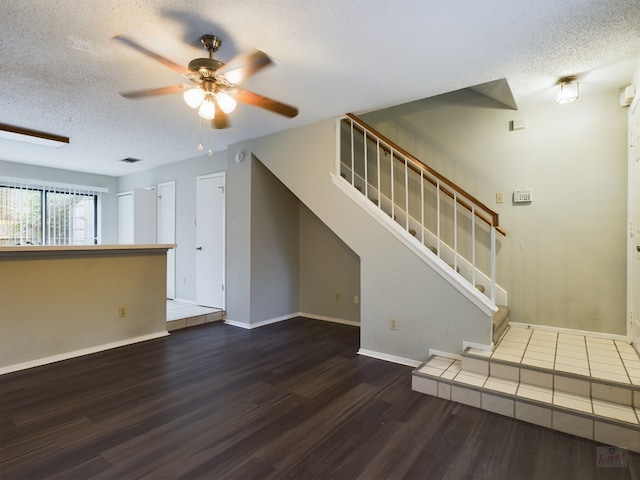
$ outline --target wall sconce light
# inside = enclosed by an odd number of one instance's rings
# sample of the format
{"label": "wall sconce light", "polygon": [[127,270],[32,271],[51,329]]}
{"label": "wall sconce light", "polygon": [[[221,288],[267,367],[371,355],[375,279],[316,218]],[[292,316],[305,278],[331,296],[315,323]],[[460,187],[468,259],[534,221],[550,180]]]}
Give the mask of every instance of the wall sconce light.
{"label": "wall sconce light", "polygon": [[560,88],[558,94],[557,104],[562,104],[571,103],[578,99],[579,93],[579,84],[576,76],[567,76],[560,79],[558,83]]}

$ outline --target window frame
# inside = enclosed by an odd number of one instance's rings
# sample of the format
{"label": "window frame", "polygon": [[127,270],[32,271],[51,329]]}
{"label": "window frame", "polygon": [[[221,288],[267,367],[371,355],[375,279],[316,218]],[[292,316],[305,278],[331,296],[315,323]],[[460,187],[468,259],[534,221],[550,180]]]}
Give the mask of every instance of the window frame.
{"label": "window frame", "polygon": [[[0,177],[0,188],[12,188],[24,191],[34,191],[39,193],[40,215],[41,218],[39,228],[40,240],[40,244],[45,245],[96,245],[100,244],[101,232],[100,224],[102,203],[102,193],[108,192],[108,189],[100,187],[83,186],[17,178]],[[53,197],[49,197],[49,194],[71,195],[73,197],[85,197],[92,198],[93,204],[92,212],[93,218],[92,224],[93,230],[93,235],[89,237],[88,242],[80,244],[73,242],[73,235],[70,235],[67,243],[57,243],[58,239],[53,238],[54,243],[52,242],[51,233],[50,218],[48,214],[50,209],[49,201]],[[67,229],[71,229],[70,225]],[[72,229],[70,233],[74,233]],[[31,243],[27,241],[27,245]]]}

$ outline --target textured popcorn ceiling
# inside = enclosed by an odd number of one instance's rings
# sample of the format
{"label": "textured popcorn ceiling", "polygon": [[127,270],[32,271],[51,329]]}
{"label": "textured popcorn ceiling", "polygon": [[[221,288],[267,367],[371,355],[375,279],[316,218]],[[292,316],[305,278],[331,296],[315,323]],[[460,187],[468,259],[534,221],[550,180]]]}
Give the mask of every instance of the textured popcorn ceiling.
{"label": "textured popcorn ceiling", "polygon": [[[243,104],[231,116],[231,129],[206,131],[202,141],[218,151],[235,142],[345,114],[378,109],[504,78],[508,81],[517,104],[555,101],[555,84],[560,76],[575,74],[581,79],[581,96],[627,85],[640,57],[640,0],[401,0],[199,0],[46,0],[28,1],[6,0],[0,2],[0,122],[71,137],[71,144],[58,150],[0,139],[0,159],[66,169],[120,175],[197,156],[198,116],[176,95],[134,101],[121,98],[119,91],[184,83],[181,76],[110,39],[120,33],[132,34],[146,45],[182,65],[206,53],[198,45],[199,36],[208,32],[220,36],[224,42],[216,57],[224,61],[249,48],[259,48],[277,59],[278,65],[253,77],[244,87],[299,107],[300,115],[292,120]],[[117,160],[130,156],[144,161],[128,165]]]}

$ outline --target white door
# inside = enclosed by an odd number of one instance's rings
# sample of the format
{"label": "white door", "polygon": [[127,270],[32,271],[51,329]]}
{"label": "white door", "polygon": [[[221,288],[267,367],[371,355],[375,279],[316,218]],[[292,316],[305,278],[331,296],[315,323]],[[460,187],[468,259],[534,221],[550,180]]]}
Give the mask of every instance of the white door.
{"label": "white door", "polygon": [[[176,234],[175,230],[176,220],[175,181],[163,183],[158,185],[158,232],[157,236],[159,244],[176,244]],[[167,299],[175,299],[176,295],[175,290],[176,286],[175,279],[175,261],[176,249],[171,249],[167,251]]]}
{"label": "white door", "polygon": [[631,321],[632,340],[636,350],[640,351],[640,105],[640,100],[637,96],[630,109],[629,116],[629,194],[629,272],[628,279],[629,287],[628,292]]}
{"label": "white door", "polygon": [[118,213],[118,244],[134,244],[134,219],[133,196],[132,192],[119,193],[117,197]]}
{"label": "white door", "polygon": [[134,243],[139,244],[153,244],[157,242],[156,211],[156,192],[155,187],[149,187],[147,188],[137,188],[133,190],[133,201]]}
{"label": "white door", "polygon": [[204,306],[225,309],[225,241],[225,172],[198,177],[197,181],[196,234],[196,293],[197,303]]}
{"label": "white door", "polygon": [[155,187],[150,188],[140,189],[137,188],[132,191],[118,194],[118,242],[121,244],[156,244],[156,196]]}

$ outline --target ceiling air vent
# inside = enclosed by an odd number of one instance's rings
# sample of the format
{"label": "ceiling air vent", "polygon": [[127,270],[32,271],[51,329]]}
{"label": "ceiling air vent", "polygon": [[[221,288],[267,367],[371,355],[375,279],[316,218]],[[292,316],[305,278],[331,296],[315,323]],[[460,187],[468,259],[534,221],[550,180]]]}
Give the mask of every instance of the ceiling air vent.
{"label": "ceiling air vent", "polygon": [[136,163],[142,160],[140,159],[130,157],[120,160],[123,162],[128,163]]}

